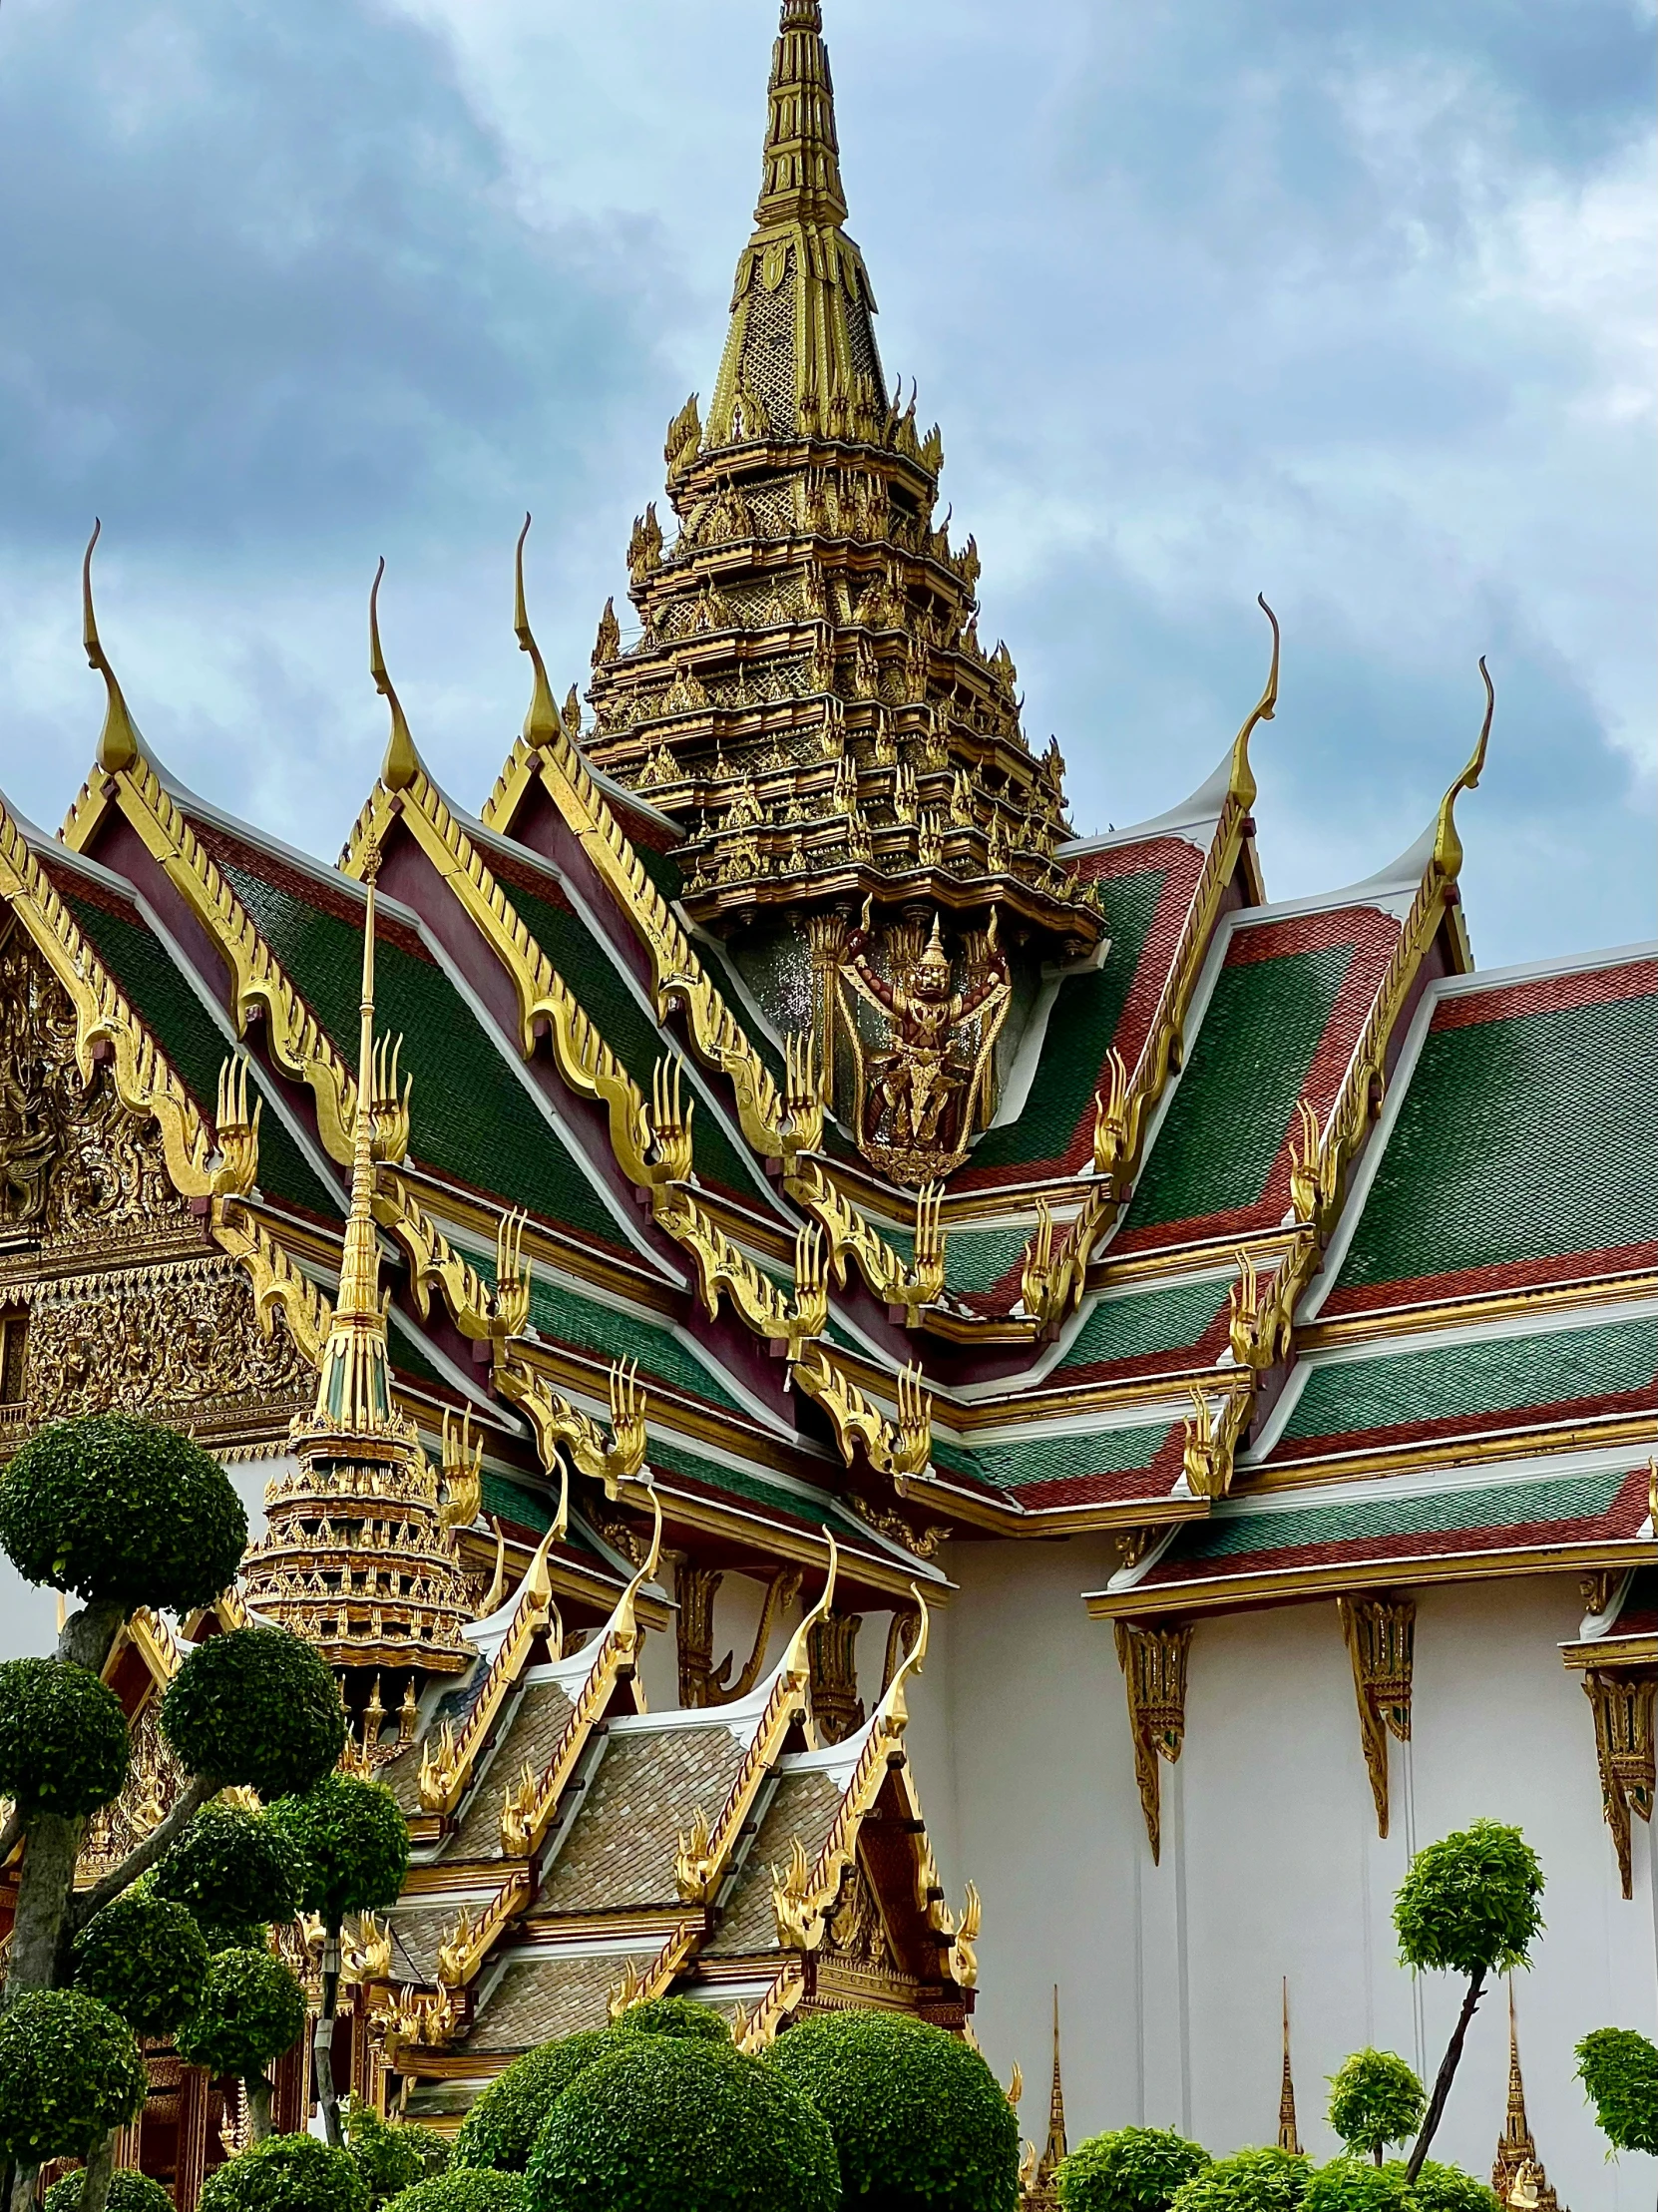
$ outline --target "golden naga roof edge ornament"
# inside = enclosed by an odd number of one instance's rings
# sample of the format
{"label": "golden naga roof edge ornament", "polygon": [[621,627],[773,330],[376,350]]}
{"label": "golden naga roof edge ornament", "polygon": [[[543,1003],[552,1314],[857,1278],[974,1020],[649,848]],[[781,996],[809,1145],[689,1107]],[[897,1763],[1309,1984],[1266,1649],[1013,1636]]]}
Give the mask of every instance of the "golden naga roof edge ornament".
{"label": "golden naga roof edge ornament", "polygon": [[377,616],[378,595],[386,564],[383,555],[379,560],[370,595],[369,616],[370,640],[370,671],[378,693],[387,700],[391,725],[380,774],[381,781],[393,792],[407,788],[421,771],[421,764],[407,720],[384,662]]}
{"label": "golden naga roof edge ornament", "polygon": [[1274,611],[1259,592],[1256,601],[1267,617],[1272,633],[1272,651],[1267,680],[1259,699],[1237,734],[1232,749],[1228,792],[1247,810],[1254,802],[1258,787],[1249,758],[1249,743],[1260,722],[1274,720],[1278,698],[1281,643],[1280,627]]}
{"label": "golden naga roof edge ornament", "polygon": [[553,695],[544,661],[529,623],[524,583],[524,548],[532,523],[532,515],[528,510],[515,547],[515,582],[514,627],[520,650],[530,657],[534,673],[533,693],[523,726],[523,738],[529,745],[538,746],[554,742],[564,727]]}
{"label": "golden naga roof edge ornament", "polygon": [[86,548],[83,563],[83,588],[84,646],[90,666],[103,676],[107,692],[107,709],[96,752],[98,766],[109,775],[131,767],[143,752],[142,738],[134,722],[118,679],[101,645],[95,615],[92,586],[92,555],[101,535],[101,518],[95,518],[94,528]]}
{"label": "golden naga roof edge ornament", "polygon": [[1460,790],[1476,788],[1484,766],[1489,735],[1494,715],[1494,689],[1484,656],[1480,656],[1477,664],[1485,692],[1486,703],[1478,738],[1467,763],[1446,793],[1439,811],[1433,855],[1434,862],[1448,880],[1454,881],[1458,877],[1464,856],[1463,847],[1454,820],[1454,802]]}

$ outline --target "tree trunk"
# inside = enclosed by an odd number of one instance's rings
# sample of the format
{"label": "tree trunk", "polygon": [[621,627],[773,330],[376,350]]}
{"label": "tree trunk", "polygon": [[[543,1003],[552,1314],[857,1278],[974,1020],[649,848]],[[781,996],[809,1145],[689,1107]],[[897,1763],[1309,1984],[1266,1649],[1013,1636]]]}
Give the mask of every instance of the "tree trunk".
{"label": "tree trunk", "polygon": [[1431,2144],[1441,2122],[1468,2028],[1482,1991],[1486,1971],[1482,1966],[1470,1979],[1467,1992],[1440,2068],[1426,2116],[1407,2168],[1407,2185],[1413,2185],[1417,2180]]}
{"label": "tree trunk", "polygon": [[11,2212],[34,2212],[39,2165],[30,2163],[21,2163],[16,2167],[11,2196]]}
{"label": "tree trunk", "polygon": [[244,2076],[251,2141],[256,2144],[267,2139],[273,2132],[272,2108],[273,2082],[267,2074],[261,2070]]}
{"label": "tree trunk", "polygon": [[340,1972],[340,1927],[331,1925],[326,1934],[322,1965],[320,2008],[313,2035],[313,2071],[319,2107],[323,2117],[327,2141],[336,2148],[343,2144],[338,2094],[333,2074],[332,2047]]}
{"label": "tree trunk", "polygon": [[65,1914],[84,1830],[84,1820],[36,1808],[27,1818],[26,1839],[7,1974],[6,1998],[9,2005],[25,1990],[52,1988]]}
{"label": "tree trunk", "polygon": [[79,2212],[104,2212],[113,2174],[116,2134],[112,2129],[87,2157],[85,2164],[85,2178],[80,2199]]}
{"label": "tree trunk", "polygon": [[69,1617],[59,1635],[58,1657],[78,1664],[95,1673],[100,1673],[112,1647],[117,1632],[126,1616],[125,1608],[118,1603],[106,1601],[87,1605]]}

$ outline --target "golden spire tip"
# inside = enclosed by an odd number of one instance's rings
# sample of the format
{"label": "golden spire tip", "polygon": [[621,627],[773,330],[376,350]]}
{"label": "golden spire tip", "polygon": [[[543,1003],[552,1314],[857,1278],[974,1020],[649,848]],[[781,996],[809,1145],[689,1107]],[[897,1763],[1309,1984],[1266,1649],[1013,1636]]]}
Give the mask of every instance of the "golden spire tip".
{"label": "golden spire tip", "polygon": [[523,727],[525,742],[537,747],[555,742],[563,729],[545,665],[528,619],[524,585],[524,547],[531,527],[532,515],[527,511],[515,551],[515,601],[514,626],[520,649],[531,658],[534,673],[532,700]]}
{"label": "golden spire tip", "polygon": [[119,683],[103,650],[97,628],[92,589],[92,555],[101,535],[101,518],[95,517],[94,528],[86,548],[83,563],[84,646],[90,666],[105,678],[107,697],[106,713],[97,748],[97,764],[106,774],[114,774],[134,766],[143,748]]}
{"label": "golden spire tip", "polygon": [[370,671],[377,690],[387,701],[392,722],[381,770],[381,781],[389,790],[398,791],[411,786],[420,770],[419,757],[401,705],[385,664],[379,630],[377,611],[378,594],[386,565],[383,555],[379,560],[370,596]]}

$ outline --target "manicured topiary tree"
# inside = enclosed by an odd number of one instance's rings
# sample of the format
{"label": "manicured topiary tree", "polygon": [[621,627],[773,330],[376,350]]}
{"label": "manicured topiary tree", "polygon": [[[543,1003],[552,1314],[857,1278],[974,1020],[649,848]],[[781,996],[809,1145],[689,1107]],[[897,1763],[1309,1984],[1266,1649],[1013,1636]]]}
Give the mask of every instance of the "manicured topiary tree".
{"label": "manicured topiary tree", "polygon": [[[1413,2212],[1499,2212],[1499,2199],[1487,2185],[1457,2169],[1427,2159],[1409,2190],[1407,2200]],[[1406,2169],[1402,2162],[1390,2169],[1404,2176]]]}
{"label": "manicured topiary tree", "polygon": [[471,2106],[454,2143],[453,2168],[488,2168],[522,2175],[553,2102],[584,2070],[619,2047],[621,2036],[631,2031],[614,2028],[579,2031],[528,2050],[504,2069]]}
{"label": "manicured topiary tree", "polygon": [[1181,2186],[1171,2201],[1171,2212],[1298,2212],[1313,2168],[1306,2157],[1271,2147],[1245,2149],[1215,2161]]}
{"label": "manicured topiary tree", "polygon": [[272,2084],[266,2068],[295,2042],[305,2027],[304,1991],[288,1967],[266,1949],[244,1948],[223,1951],[212,1957],[195,2013],[175,2031],[180,2056],[216,2074],[236,2074],[245,2082],[252,2133],[257,2142],[269,2137]]}
{"label": "manicured topiary tree", "polygon": [[144,2100],[148,2082],[138,2045],[129,2025],[107,2006],[81,1991],[39,1990],[17,1992],[0,2019],[0,2156],[27,2170],[56,2157],[84,2157],[92,2162],[86,2185],[89,2199],[108,2190],[112,2131],[136,2115]]}
{"label": "manicured topiary tree", "polygon": [[189,1772],[215,1780],[211,1795],[229,1784],[249,1788],[266,1801],[307,1789],[335,1765],[344,1742],[344,1720],[335,1678],[313,1648],[294,1635],[268,1625],[215,1635],[194,1649],[165,1692],[162,1709],[163,1732]]}
{"label": "manicured topiary tree", "polygon": [[1368,2154],[1379,2167],[1388,2144],[1406,2142],[1421,2125],[1427,2099],[1422,2082],[1405,2060],[1394,2053],[1367,2048],[1348,2057],[1331,2080],[1329,2123],[1349,2150]]}
{"label": "manicured topiary tree", "polygon": [[1605,2028],[1590,2032],[1577,2046],[1578,2075],[1596,2112],[1597,2122],[1615,2150],[1630,2150],[1658,2156],[1658,2047],[1635,2029]]}
{"label": "manicured topiary tree", "polygon": [[322,1917],[324,1929],[320,2007],[314,2030],[313,2066],[318,2098],[330,2143],[343,2141],[338,2098],[332,2071],[332,2042],[340,1970],[340,1941],[345,1915],[381,1909],[396,1902],[409,1864],[408,1826],[391,1792],[383,1786],[328,1772],[300,1795],[286,1797],[272,1807],[268,1817],[302,1863],[300,1901],[303,1908]]}
{"label": "manicured topiary tree", "polygon": [[525,2184],[522,2176],[488,2168],[455,2168],[444,2174],[412,2186],[390,2201],[389,2212],[524,2212]]}
{"label": "manicured topiary tree", "polygon": [[77,1986],[121,2014],[139,2035],[160,2036],[172,2032],[196,2010],[208,1970],[208,1949],[197,1921],[185,1907],[157,1893],[148,1879],[100,1911],[75,1940]]}
{"label": "manicured topiary tree", "polygon": [[293,1920],[298,1908],[302,1866],[288,1837],[265,1816],[227,1805],[206,1805],[159,1863],[151,1879],[157,1894],[189,1910],[214,1950],[258,1943],[266,1926]]}
{"label": "manicured topiary tree", "polygon": [[1441,2121],[1468,2028],[1489,1974],[1527,1965],[1530,1945],[1541,1930],[1540,1899],[1545,1885],[1541,1867],[1517,1828],[1481,1820],[1418,1853],[1396,1898],[1394,1917],[1403,1963],[1415,1971],[1450,1972],[1467,1977],[1467,1988],[1407,2169],[1410,2180],[1416,2180]]}
{"label": "manicured topiary tree", "polygon": [[344,2115],[347,2145],[367,2185],[372,2203],[381,2205],[417,2184],[443,2174],[449,2163],[450,2145],[436,2130],[402,2122],[384,2120],[369,2106],[353,2095]]}
{"label": "manicured topiary tree", "polygon": [[692,2037],[718,2043],[730,2043],[730,2029],[724,2017],[711,2006],[687,1997],[671,1996],[637,2003],[621,2014],[618,2025],[630,2031]]}
{"label": "manicured topiary tree", "polygon": [[841,2196],[834,2145],[824,2121],[782,2072],[764,2062],[700,2038],[624,2033],[619,2049],[583,2070],[553,2103],[533,2152],[526,2182],[526,2212],[834,2212]]}
{"label": "manicured topiary tree", "polygon": [[269,2136],[208,2174],[199,2199],[199,2212],[370,2212],[367,2186],[349,2152],[303,2134]]}
{"label": "manicured topiary tree", "polygon": [[1171,2129],[1130,2127],[1107,2132],[1085,2140],[1061,2162],[1055,2177],[1063,2212],[1165,2212],[1179,2186],[1210,2164],[1208,2152]]}
{"label": "manicured topiary tree", "polygon": [[1301,2212],[1415,2212],[1413,2194],[1400,2166],[1385,2167],[1353,2156],[1336,2159],[1310,2175],[1301,2203]]}
{"label": "manicured topiary tree", "polygon": [[1018,2200],[1019,2128],[1016,2114],[981,2054],[965,2041],[933,2025],[891,2014],[854,2011],[816,2015],[778,2037],[767,2059],[822,2112],[835,2142],[846,2206],[949,2207],[949,2212],[1012,2212]]}
{"label": "manicured topiary tree", "polygon": [[[136,2170],[124,2169],[111,2173],[106,2200],[106,2212],[174,2212],[173,2199],[160,2183]],[[45,2212],[81,2212],[87,2176],[83,2167],[68,2173],[52,2186],[45,2197]]]}

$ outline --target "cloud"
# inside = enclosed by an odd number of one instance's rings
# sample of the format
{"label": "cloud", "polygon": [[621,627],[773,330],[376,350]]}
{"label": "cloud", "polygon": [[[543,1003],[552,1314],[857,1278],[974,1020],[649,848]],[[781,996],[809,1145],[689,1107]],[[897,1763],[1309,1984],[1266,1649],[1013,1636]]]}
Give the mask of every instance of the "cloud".
{"label": "cloud", "polygon": [[[1160,811],[1208,772],[1260,684],[1262,587],[1286,623],[1284,704],[1261,745],[1261,842],[1272,890],[1290,896],[1367,874],[1411,839],[1461,760],[1478,717],[1475,655],[1489,652],[1501,698],[1488,780],[1465,807],[1470,921],[1482,959],[1538,957],[1650,929],[1646,823],[1651,811],[1651,135],[1642,11],[1608,0],[1546,10],[1330,0],[1206,0],[1152,9],[1086,0],[829,0],[847,187],[882,304],[882,348],[945,424],[948,496],[985,555],[985,635],[1010,640],[1036,741],[1058,732],[1084,826]],[[384,741],[363,662],[363,601],[375,554],[387,553],[386,645],[422,747],[457,796],[482,796],[523,713],[523,671],[506,627],[511,534],[529,504],[537,622],[560,668],[581,671],[634,512],[659,491],[661,424],[716,364],[728,280],[756,187],[771,0],[333,0],[10,1],[0,20],[0,163],[8,326],[0,342],[0,780],[33,814],[54,821],[87,764],[101,702],[76,653],[75,560],[98,510],[104,634],[153,744],[192,783],[320,852],[337,848]]]}

